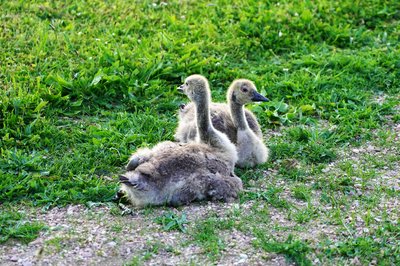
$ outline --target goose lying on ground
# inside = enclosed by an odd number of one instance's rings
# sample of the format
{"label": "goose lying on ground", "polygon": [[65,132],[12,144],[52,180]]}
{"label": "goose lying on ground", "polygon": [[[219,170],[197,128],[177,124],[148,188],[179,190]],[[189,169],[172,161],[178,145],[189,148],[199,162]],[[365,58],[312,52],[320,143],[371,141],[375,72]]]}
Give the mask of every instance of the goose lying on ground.
{"label": "goose lying on ground", "polygon": [[131,156],[126,173],[120,177],[121,189],[134,206],[159,205],[180,205],[201,200],[219,200],[230,202],[237,198],[239,192],[242,188],[242,182],[233,172],[237,157],[237,152],[235,147],[229,140],[227,136],[215,130],[211,123],[209,107],[210,93],[207,80],[199,75],[192,75],[186,79],[185,84],[178,88],[183,92],[194,102],[199,141],[184,144],[166,141],[158,144],[151,149],[146,148],[139,150]]}
{"label": "goose lying on ground", "polygon": [[[226,134],[229,138],[236,146],[238,153],[238,158],[237,165],[240,167],[254,166],[267,161],[270,152],[263,142],[262,136],[262,132],[256,118],[252,112],[244,108],[244,105],[251,102],[264,101],[268,101],[268,99],[258,93],[256,88],[252,81],[244,79],[240,79],[234,81],[229,88],[227,94],[227,98],[228,104],[216,103],[211,103],[211,109],[212,123],[216,129]],[[180,106],[179,115],[179,124],[175,134],[175,139],[183,143],[188,142],[196,138],[197,134],[195,119],[195,107],[193,103]]]}

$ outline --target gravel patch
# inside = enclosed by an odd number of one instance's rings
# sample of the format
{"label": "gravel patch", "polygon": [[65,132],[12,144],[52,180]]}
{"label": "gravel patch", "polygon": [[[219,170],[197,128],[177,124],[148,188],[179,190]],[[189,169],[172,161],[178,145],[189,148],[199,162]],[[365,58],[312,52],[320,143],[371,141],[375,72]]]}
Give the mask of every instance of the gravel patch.
{"label": "gravel patch", "polygon": [[[23,211],[31,221],[38,221],[47,225],[48,229],[42,232],[38,238],[29,244],[23,244],[12,240],[0,246],[0,265],[92,265],[96,264],[107,265],[122,265],[128,262],[139,262],[146,265],[168,265],[195,264],[207,265],[213,263],[220,265],[287,265],[283,256],[270,254],[254,249],[251,244],[253,238],[238,231],[227,232],[221,236],[228,245],[217,262],[212,262],[202,248],[190,242],[190,235],[175,231],[163,231],[160,225],[154,222],[155,218],[170,210],[176,211],[176,209],[155,208],[146,213],[146,210],[140,210],[132,215],[121,216],[111,214],[113,208],[109,206],[101,206],[89,208],[83,205],[71,205],[63,208],[56,207],[46,212],[40,212],[38,209],[24,206],[15,206],[19,211]],[[182,207],[180,211],[186,213],[188,221],[192,223],[210,215],[223,216],[233,208],[235,204],[206,203]]]}

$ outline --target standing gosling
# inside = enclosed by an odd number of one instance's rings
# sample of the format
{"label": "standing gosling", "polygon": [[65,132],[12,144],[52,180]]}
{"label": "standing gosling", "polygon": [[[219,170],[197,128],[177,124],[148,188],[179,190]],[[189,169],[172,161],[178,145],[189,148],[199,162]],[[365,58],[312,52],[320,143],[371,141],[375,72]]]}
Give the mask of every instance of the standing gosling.
{"label": "standing gosling", "polygon": [[[244,108],[244,105],[251,102],[264,101],[268,101],[267,98],[258,93],[254,83],[249,80],[244,79],[234,80],[227,92],[227,100],[228,104],[216,103],[211,103],[211,109],[212,123],[216,129],[226,134],[232,142],[236,144],[239,158],[237,164],[240,167],[252,167],[258,164],[266,162],[269,156],[269,151],[263,142],[262,132],[256,118],[252,112]],[[193,122],[195,114],[193,102],[179,108],[179,124],[175,134],[175,140],[185,143],[196,138],[197,134],[195,122]]]}
{"label": "standing gosling", "polygon": [[200,200],[219,200],[230,202],[237,198],[239,192],[242,188],[242,182],[233,172],[237,157],[237,152],[235,147],[224,134],[215,130],[211,123],[209,107],[210,93],[207,79],[199,75],[192,75],[185,80],[185,84],[179,87],[179,90],[185,93],[195,105],[196,120],[198,127],[199,141],[182,144],[167,141],[160,143],[151,149],[146,148],[139,150],[131,156],[126,173],[120,177],[121,189],[134,206],[142,207],[148,205],[181,205]]}

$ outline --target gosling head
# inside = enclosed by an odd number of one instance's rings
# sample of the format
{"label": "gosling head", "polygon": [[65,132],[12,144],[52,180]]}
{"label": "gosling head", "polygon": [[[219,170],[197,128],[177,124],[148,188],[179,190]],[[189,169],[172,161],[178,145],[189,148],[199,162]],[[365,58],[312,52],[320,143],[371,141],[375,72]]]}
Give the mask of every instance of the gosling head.
{"label": "gosling head", "polygon": [[178,87],[178,91],[183,93],[188,96],[189,99],[194,102],[198,102],[204,99],[209,96],[209,86],[208,81],[204,76],[198,75],[192,75],[187,78],[186,77],[185,83]]}
{"label": "gosling head", "polygon": [[269,99],[257,92],[256,85],[255,87],[254,83],[249,80],[245,79],[239,79],[232,82],[232,83],[228,90],[228,101],[235,103],[239,105],[244,105],[251,102],[264,102],[269,101]]}

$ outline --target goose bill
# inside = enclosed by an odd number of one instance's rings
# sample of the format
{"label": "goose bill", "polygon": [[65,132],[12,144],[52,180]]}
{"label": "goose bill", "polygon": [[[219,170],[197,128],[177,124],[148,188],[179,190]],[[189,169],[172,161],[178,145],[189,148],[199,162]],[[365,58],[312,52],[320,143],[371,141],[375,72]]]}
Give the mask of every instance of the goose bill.
{"label": "goose bill", "polygon": [[251,99],[252,101],[257,102],[265,102],[269,101],[269,99],[262,95],[257,92],[255,92],[254,91],[253,96]]}

